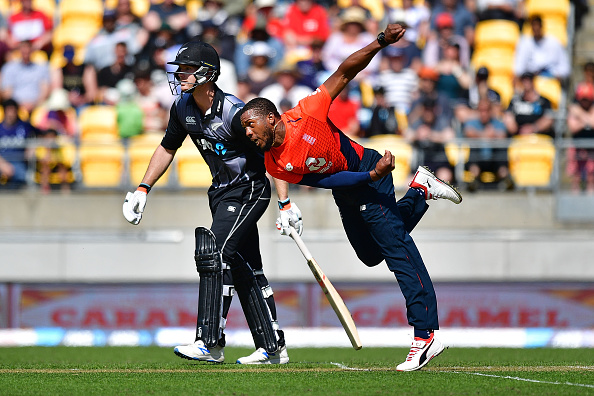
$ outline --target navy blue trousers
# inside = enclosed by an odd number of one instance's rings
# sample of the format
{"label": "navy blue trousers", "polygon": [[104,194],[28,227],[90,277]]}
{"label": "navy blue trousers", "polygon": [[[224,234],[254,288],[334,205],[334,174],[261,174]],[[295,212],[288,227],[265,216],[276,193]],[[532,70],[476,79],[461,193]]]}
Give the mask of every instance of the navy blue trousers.
{"label": "navy blue trousers", "polygon": [[[425,198],[416,190],[409,189],[402,199],[396,201],[392,177],[389,175],[376,182],[372,182],[367,185],[354,188],[334,189],[333,196],[338,207],[346,234],[358,257],[366,265],[372,267],[385,260],[389,269],[394,273],[406,302],[408,323],[418,329],[438,329],[437,301],[432,282],[419,252],[410,234],[428,208]],[[358,171],[371,171],[382,156],[375,150],[366,149]]]}

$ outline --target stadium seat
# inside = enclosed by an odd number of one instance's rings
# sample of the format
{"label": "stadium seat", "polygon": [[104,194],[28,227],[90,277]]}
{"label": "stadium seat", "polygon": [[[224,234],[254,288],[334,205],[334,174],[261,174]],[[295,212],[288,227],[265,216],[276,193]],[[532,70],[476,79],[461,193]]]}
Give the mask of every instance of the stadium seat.
{"label": "stadium seat", "polygon": [[120,186],[122,182],[122,176],[124,171],[125,157],[124,147],[119,140],[114,140],[108,143],[104,141],[99,142],[93,141],[86,141],[81,143],[79,150],[79,164],[82,177],[82,182],[85,187],[98,187],[111,188]]}
{"label": "stadium seat", "polygon": [[552,138],[547,136],[534,134],[535,135],[520,136],[514,137],[508,149],[508,160],[510,173],[516,187],[546,187],[550,186],[551,179],[556,153]]}
{"label": "stadium seat", "polygon": [[570,0],[526,0],[525,4],[525,8],[528,16],[539,15],[543,17],[548,16],[556,16],[561,17],[567,22],[570,10]]}
{"label": "stadium seat", "polygon": [[553,109],[558,109],[559,104],[561,100],[562,94],[562,90],[561,83],[555,78],[551,78],[540,76],[536,76],[534,80],[534,85],[537,92],[542,96],[548,99],[551,103]]}
{"label": "stadium seat", "polygon": [[453,143],[446,143],[444,147],[447,159],[451,166],[456,166],[462,158],[463,163],[467,163],[469,159],[470,151],[470,147],[465,144],[460,145]]}
{"label": "stadium seat", "polygon": [[503,75],[490,75],[488,78],[488,83],[489,87],[499,93],[501,98],[501,105],[505,110],[508,106],[514,94],[513,80],[511,76]]}
{"label": "stadium seat", "polygon": [[61,57],[63,54],[63,49],[65,45],[72,45],[76,50],[78,56],[80,51],[83,51],[85,47],[97,33],[101,27],[87,23],[84,21],[72,21],[59,24],[55,29],[52,39],[52,43],[54,47],[54,54],[58,53]]}
{"label": "stadium seat", "polygon": [[[153,4],[157,4],[162,2],[162,0],[130,0],[130,5],[132,13],[141,19],[147,13],[152,3]],[[105,0],[105,8],[110,9],[115,9],[118,4],[118,0]],[[184,0],[176,0],[176,3],[183,6]]]}
{"label": "stadium seat", "polygon": [[496,75],[500,75],[512,77],[514,74],[514,51],[507,48],[485,48],[475,51],[470,62],[475,71],[484,66],[489,70],[489,78]]}
{"label": "stadium seat", "polygon": [[389,150],[395,157],[395,168],[392,174],[395,187],[405,187],[409,180],[409,176],[411,175],[411,165],[413,153],[412,146],[400,136],[396,135],[376,135],[361,142],[365,147],[374,149],[382,155],[384,154],[385,150]]}
{"label": "stadium seat", "polygon": [[520,37],[520,31],[517,23],[511,21],[501,20],[489,20],[485,21],[482,21],[476,24],[475,33],[475,50],[479,50],[487,48],[491,49],[496,48],[507,49],[513,51]]}
{"label": "stadium seat", "polygon": [[116,110],[114,106],[102,105],[92,105],[82,109],[79,116],[78,121],[80,132],[81,140],[85,140],[92,139],[96,140],[102,137],[105,137],[109,140],[119,139],[119,135]]}
{"label": "stadium seat", "polygon": [[[163,136],[159,134],[142,134],[129,139],[128,144],[129,173],[131,184],[139,183],[142,179],[146,171],[151,158],[155,150],[162,140]],[[170,171],[168,169],[164,175],[159,180],[159,185],[163,186],[167,184],[169,180]]]}
{"label": "stadium seat", "polygon": [[196,187],[207,188],[211,186],[212,182],[212,176],[209,168],[198,150],[190,139],[187,139],[177,152],[175,158],[177,166],[176,168],[177,172],[178,182],[181,187]]}
{"label": "stadium seat", "polygon": [[[77,148],[73,141],[63,136],[57,136],[56,143],[59,149],[59,154],[53,158],[57,159],[66,166],[67,170],[66,178],[66,182],[70,184],[76,182],[73,170],[76,161],[77,153]],[[48,147],[37,146],[35,150],[35,156],[38,162],[39,161],[46,158]],[[62,183],[61,175],[57,172],[51,172],[50,174],[49,181],[51,185],[58,185]],[[39,168],[37,168],[35,174],[35,182],[40,184],[41,177]]]}
{"label": "stadium seat", "polygon": [[60,0],[58,7],[58,13],[60,24],[67,24],[72,21],[81,22],[97,27],[101,27],[102,25],[104,9],[102,0]]}

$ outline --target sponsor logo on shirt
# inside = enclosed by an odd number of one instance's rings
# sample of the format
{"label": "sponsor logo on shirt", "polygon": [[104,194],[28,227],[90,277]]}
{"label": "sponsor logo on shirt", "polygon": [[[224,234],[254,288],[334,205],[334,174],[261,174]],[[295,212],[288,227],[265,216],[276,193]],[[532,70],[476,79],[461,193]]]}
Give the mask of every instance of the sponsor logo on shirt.
{"label": "sponsor logo on shirt", "polygon": [[225,155],[227,151],[223,143],[216,143],[214,144],[205,139],[199,139],[201,140],[197,141],[204,151],[211,151],[217,154],[218,155]]}
{"label": "sponsor logo on shirt", "polygon": [[187,125],[196,125],[196,121],[194,116],[186,116],[186,118],[185,120]]}
{"label": "sponsor logo on shirt", "polygon": [[293,165],[291,163],[287,163],[285,166],[285,170],[289,171],[289,172],[293,170]]}
{"label": "sponsor logo on shirt", "polygon": [[317,139],[307,134],[303,134],[302,139],[304,140],[311,145],[313,145],[315,142],[316,140]]}
{"label": "sponsor logo on shirt", "polygon": [[[305,161],[305,165],[309,168],[308,169],[313,172],[318,171],[323,167],[325,166],[327,162],[325,158],[316,158],[310,157]],[[318,173],[322,173],[329,168],[332,164],[331,163]]]}
{"label": "sponsor logo on shirt", "polygon": [[227,211],[230,212],[234,212],[236,211],[236,207],[234,206],[230,206],[232,205],[228,206]]}

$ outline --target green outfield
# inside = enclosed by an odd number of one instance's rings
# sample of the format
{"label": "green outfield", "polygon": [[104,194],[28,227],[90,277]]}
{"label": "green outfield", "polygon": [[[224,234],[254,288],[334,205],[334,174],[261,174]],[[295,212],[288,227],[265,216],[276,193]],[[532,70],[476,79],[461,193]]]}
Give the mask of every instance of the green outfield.
{"label": "green outfield", "polygon": [[291,364],[280,366],[242,366],[232,363],[239,357],[253,352],[243,348],[226,348],[225,355],[228,362],[223,364],[200,363],[183,360],[174,355],[171,348],[145,347],[23,347],[19,348],[0,348],[0,395],[179,395],[192,394],[225,395],[371,395],[384,394],[407,395],[594,395],[594,349],[482,349],[449,348],[421,371],[405,373],[395,372],[395,365],[405,358],[408,350],[388,348],[364,348],[359,351],[340,348],[314,349],[289,349]]}

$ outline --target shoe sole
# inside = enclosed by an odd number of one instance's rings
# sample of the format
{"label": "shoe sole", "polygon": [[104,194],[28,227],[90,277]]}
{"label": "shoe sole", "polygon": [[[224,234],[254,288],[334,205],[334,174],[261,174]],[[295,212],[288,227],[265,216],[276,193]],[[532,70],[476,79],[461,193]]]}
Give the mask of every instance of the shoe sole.
{"label": "shoe sole", "polygon": [[458,204],[462,202],[462,196],[457,189],[457,188],[450,184],[450,183],[439,178],[434,174],[432,170],[431,170],[426,166],[422,166],[428,173],[432,175],[434,178],[447,186],[452,189],[457,196],[459,198],[460,202],[454,202],[454,203]]}
{"label": "shoe sole", "polygon": [[202,361],[214,363],[223,363],[224,361],[224,359],[220,360],[210,359],[204,359],[191,357],[184,354],[180,352],[176,349],[174,349],[174,354],[181,358],[193,361]]}
{"label": "shoe sole", "polygon": [[239,360],[235,362],[238,364],[247,365],[256,365],[275,364],[288,364],[289,362],[288,360],[284,362],[283,361],[277,362],[268,361],[260,362],[242,363]]}
{"label": "shoe sole", "polygon": [[447,347],[445,347],[442,343],[441,348],[441,349],[435,353],[429,358],[427,360],[417,367],[409,369],[401,370],[396,370],[398,371],[405,372],[412,371],[416,371],[422,368],[426,365],[432,360],[441,354]]}

